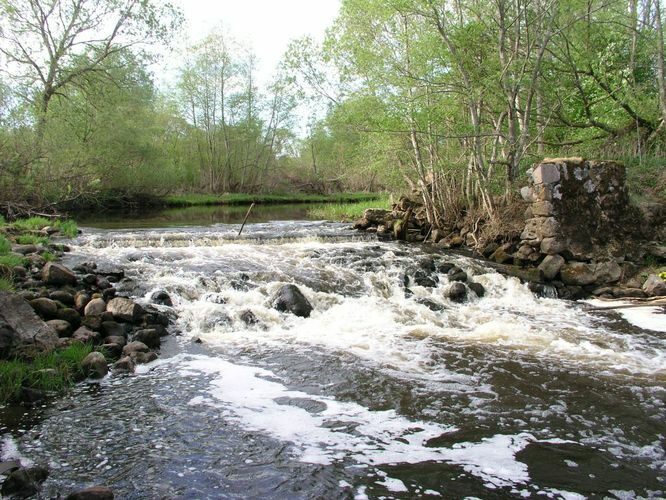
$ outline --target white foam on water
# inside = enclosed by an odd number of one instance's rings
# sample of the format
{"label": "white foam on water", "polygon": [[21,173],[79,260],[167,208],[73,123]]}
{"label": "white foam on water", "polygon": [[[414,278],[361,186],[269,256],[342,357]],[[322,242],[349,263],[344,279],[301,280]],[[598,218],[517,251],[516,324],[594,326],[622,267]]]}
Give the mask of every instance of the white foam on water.
{"label": "white foam on water", "polygon": [[11,436],[7,435],[3,437],[0,448],[0,460],[4,461],[15,460],[19,462],[24,467],[33,467],[34,462],[20,453],[16,441]]}
{"label": "white foam on water", "polygon": [[614,310],[619,313],[626,321],[638,327],[643,329],[661,332],[666,332],[666,317],[663,306],[659,306],[651,307],[647,306],[643,307],[622,307],[625,306],[631,306],[637,304],[626,301],[618,300],[607,300],[591,299],[584,302],[599,308],[618,308]]}
{"label": "white foam on water", "polygon": [[[264,432],[276,439],[291,443],[298,459],[306,463],[328,464],[346,459],[350,459],[360,464],[372,465],[442,461],[456,464],[494,488],[528,483],[529,477],[526,465],[516,460],[514,455],[536,439],[530,434],[492,436],[477,443],[459,443],[450,448],[426,447],[430,439],[456,431],[454,427],[408,419],[391,410],[373,411],[355,403],[338,401],[330,397],[291,390],[277,381],[276,374],[261,368],[234,364],[221,359],[204,356],[193,356],[181,359],[177,366],[185,378],[195,372],[213,377],[208,390],[209,398],[197,396],[188,401],[192,405],[204,405],[229,411],[229,417],[245,429]],[[308,399],[326,405],[322,411],[311,413],[300,407],[277,403],[286,399]],[[384,486],[399,487],[397,481],[391,481]]]}

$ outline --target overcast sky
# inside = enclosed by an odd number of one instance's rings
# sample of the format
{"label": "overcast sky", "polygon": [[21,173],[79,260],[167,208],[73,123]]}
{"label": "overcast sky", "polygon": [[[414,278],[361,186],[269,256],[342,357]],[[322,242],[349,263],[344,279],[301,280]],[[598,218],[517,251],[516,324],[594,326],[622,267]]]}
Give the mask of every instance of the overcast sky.
{"label": "overcast sky", "polygon": [[339,9],[340,0],[174,0],[181,7],[186,17],[187,31],[190,41],[194,42],[204,37],[214,28],[221,26],[234,38],[253,49],[258,59],[258,75],[261,82],[266,84],[291,40],[308,34],[320,40],[326,28],[331,25]]}

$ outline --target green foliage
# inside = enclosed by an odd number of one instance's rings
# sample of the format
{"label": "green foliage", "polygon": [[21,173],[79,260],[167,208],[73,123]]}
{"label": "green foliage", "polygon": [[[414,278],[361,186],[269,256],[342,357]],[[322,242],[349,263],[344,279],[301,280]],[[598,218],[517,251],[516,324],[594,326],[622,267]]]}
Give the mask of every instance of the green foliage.
{"label": "green foliage", "polygon": [[27,258],[19,255],[8,254],[10,255],[0,255],[0,265],[4,265],[9,267],[20,266],[25,266],[29,260]]}
{"label": "green foliage", "polygon": [[4,216],[0,215],[0,226],[4,226],[6,224],[6,220],[5,220]]}
{"label": "green foliage", "polygon": [[11,251],[11,242],[5,237],[1,235],[0,236],[0,255],[8,253]]}
{"label": "green foliage", "polygon": [[49,238],[45,236],[39,236],[31,234],[23,234],[16,237],[16,241],[18,244],[29,245],[47,245],[49,242]]}
{"label": "green foliage", "polygon": [[318,219],[340,221],[346,222],[361,218],[366,209],[371,208],[377,208],[386,209],[390,208],[389,197],[384,195],[374,200],[352,203],[340,203],[320,204],[308,210],[309,216]]}
{"label": "green foliage", "polygon": [[44,217],[33,217],[25,219],[20,219],[16,220],[13,224],[14,227],[21,230],[39,230],[51,224],[50,220]]}
{"label": "green foliage", "polygon": [[79,231],[78,227],[75,221],[71,220],[57,220],[54,225],[63,235],[69,238],[73,238],[77,236]]}
{"label": "green foliage", "polygon": [[51,262],[56,260],[57,258],[53,253],[46,251],[45,251],[40,254],[43,259],[47,262]]}
{"label": "green foliage", "polygon": [[378,199],[380,195],[372,193],[355,192],[357,193],[341,193],[329,195],[295,194],[242,194],[244,193],[218,195],[197,194],[175,195],[165,197],[163,200],[166,205],[172,207],[216,205],[248,205],[252,203],[267,204],[310,203],[330,203],[355,202]]}
{"label": "green foliage", "polygon": [[663,280],[666,281],[666,271],[659,273],[659,277]]}
{"label": "green foliage", "polygon": [[75,343],[65,349],[48,353],[42,353],[35,356],[31,363],[26,361],[18,360],[0,361],[0,402],[5,402],[15,400],[19,397],[22,387],[28,387],[34,389],[52,392],[59,392],[84,376],[80,365],[82,360],[93,350],[91,345]]}
{"label": "green foliage", "polygon": [[8,292],[14,291],[14,284],[12,280],[8,278],[3,276],[4,277],[0,277],[0,291],[10,291]]}

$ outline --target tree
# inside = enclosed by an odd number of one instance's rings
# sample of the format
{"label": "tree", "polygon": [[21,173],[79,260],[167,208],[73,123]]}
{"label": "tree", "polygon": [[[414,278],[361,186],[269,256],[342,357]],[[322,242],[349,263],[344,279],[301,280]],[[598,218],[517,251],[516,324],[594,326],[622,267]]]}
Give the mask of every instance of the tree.
{"label": "tree", "polygon": [[180,23],[181,15],[172,5],[151,0],[0,0],[0,51],[9,63],[7,70],[13,78],[23,83],[25,98],[34,104],[37,115],[37,140],[41,142],[48,110],[54,96],[65,96],[69,86],[80,86],[91,74],[106,71],[104,64],[110,57],[122,51],[157,41],[167,42],[170,34]]}

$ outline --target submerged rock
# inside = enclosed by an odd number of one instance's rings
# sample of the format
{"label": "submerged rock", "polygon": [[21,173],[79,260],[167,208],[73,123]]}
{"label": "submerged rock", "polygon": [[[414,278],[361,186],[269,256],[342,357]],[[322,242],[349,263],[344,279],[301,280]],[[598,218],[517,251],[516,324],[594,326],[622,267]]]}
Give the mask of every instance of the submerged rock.
{"label": "submerged rock", "polygon": [[48,470],[44,467],[35,466],[37,467],[21,468],[11,472],[2,484],[0,491],[3,495],[12,495],[20,498],[32,496],[38,493],[40,484],[45,481],[48,476]]}
{"label": "submerged rock", "polygon": [[114,496],[113,492],[110,488],[102,486],[94,486],[72,493],[66,497],[66,500],[113,500]]}
{"label": "submerged rock", "polygon": [[289,312],[297,316],[306,318],[309,317],[313,307],[300,290],[299,288],[292,284],[288,284],[281,287],[273,297],[271,301],[272,307],[281,312]]}

